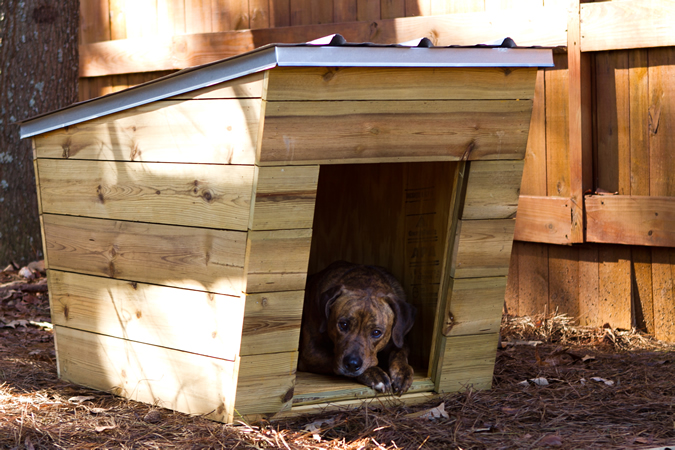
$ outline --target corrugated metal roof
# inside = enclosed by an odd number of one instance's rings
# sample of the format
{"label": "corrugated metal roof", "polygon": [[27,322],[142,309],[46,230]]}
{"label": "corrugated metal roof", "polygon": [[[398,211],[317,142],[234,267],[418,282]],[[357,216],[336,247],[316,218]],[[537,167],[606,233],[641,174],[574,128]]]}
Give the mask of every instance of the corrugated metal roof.
{"label": "corrugated metal roof", "polygon": [[192,67],[129,89],[69,106],[65,108],[31,118],[21,122],[21,139],[34,136],[68,126],[196,90],[276,67],[553,67],[552,50],[539,47],[517,47],[511,39],[507,38],[498,45],[459,46],[435,47],[425,38],[401,44],[386,45],[369,43],[347,43],[341,35],[332,35],[304,44],[270,44],[244,54],[200,66]]}

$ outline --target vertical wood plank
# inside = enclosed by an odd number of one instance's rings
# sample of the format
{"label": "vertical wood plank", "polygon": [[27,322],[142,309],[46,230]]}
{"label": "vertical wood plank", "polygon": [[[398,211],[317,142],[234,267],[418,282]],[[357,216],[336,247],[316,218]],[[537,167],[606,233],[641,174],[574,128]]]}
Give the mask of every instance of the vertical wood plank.
{"label": "vertical wood plank", "polygon": [[357,20],[357,0],[335,0],[333,4],[334,6],[334,17],[335,23],[349,22]]}
{"label": "vertical wood plank", "polygon": [[405,17],[405,0],[381,0],[380,6],[381,12],[381,19],[390,19],[402,17]]}
{"label": "vertical wood plank", "polygon": [[519,270],[518,272],[519,264],[519,250],[523,243],[514,240],[512,249],[509,270],[507,278],[507,285],[505,295],[505,313],[514,316],[518,314],[519,310]]}
{"label": "vertical wood plank", "polygon": [[406,17],[421,16],[427,16],[431,15],[431,0],[405,0],[405,13]]}
{"label": "vertical wood plank", "polygon": [[152,36],[157,34],[157,4],[155,0],[135,0],[125,2],[126,24],[126,37],[129,38]]}
{"label": "vertical wood plank", "polygon": [[108,0],[80,0],[80,44],[85,44],[102,41],[110,40],[110,13]]}
{"label": "vertical wood plank", "polygon": [[629,103],[630,119],[630,195],[649,195],[650,162],[649,133],[649,83],[648,50],[643,49],[629,51],[629,79],[630,99]]}
{"label": "vertical wood plank", "polygon": [[357,0],[357,21],[372,21],[379,20],[381,16],[380,7],[380,2],[371,0]]}
{"label": "vertical wood plank", "polygon": [[186,29],[185,16],[185,4],[184,0],[157,0],[157,10],[158,34],[163,35],[175,35],[184,34]]}
{"label": "vertical wood plank", "polygon": [[633,305],[635,316],[636,327],[651,334],[655,334],[654,319],[653,285],[652,280],[652,252],[650,248],[644,247],[632,247],[632,273]]}
{"label": "vertical wood plank", "polygon": [[291,23],[290,24],[291,26],[300,25],[306,25],[311,24],[312,16],[312,0],[290,0]]}
{"label": "vertical wood plank", "polygon": [[662,248],[652,248],[652,274],[653,288],[654,318],[655,338],[662,340],[669,340],[671,341],[675,339],[675,322],[673,314],[675,310],[675,297],[674,292],[672,263],[675,262],[671,258],[672,249]]}
{"label": "vertical wood plank", "polygon": [[599,253],[597,245],[587,244],[579,248],[579,274],[578,278],[579,286],[579,325],[598,326],[602,325],[600,321],[599,284]]}
{"label": "vertical wood plank", "polygon": [[185,0],[185,29],[187,34],[206,33],[212,32],[211,15],[212,15],[211,0]]}
{"label": "vertical wood plank", "polygon": [[268,28],[270,27],[270,9],[269,0],[249,0],[249,13],[250,27],[251,29]]}
{"label": "vertical wood plank", "polygon": [[672,47],[649,49],[649,83],[650,97],[649,101],[650,133],[650,196],[675,196],[675,177],[671,175],[675,166],[675,153],[672,149],[672,144],[675,140],[675,85],[672,81],[675,77],[675,51]]}
{"label": "vertical wood plank", "polygon": [[630,247],[615,245],[601,245],[599,249],[599,317],[602,323],[609,323],[612,328],[631,329],[632,325],[631,298],[631,280]]}
{"label": "vertical wood plank", "polygon": [[578,321],[579,313],[579,255],[577,247],[551,245],[549,248],[549,307],[551,312],[557,311],[566,314]]}
{"label": "vertical wood plank", "polygon": [[566,55],[554,54],[555,68],[547,69],[545,75],[546,99],[546,145],[547,167],[547,195],[568,197],[571,195],[570,186],[569,156],[569,128],[568,119],[569,115],[568,84],[569,80]]}
{"label": "vertical wood plank", "polygon": [[334,16],[334,0],[314,0],[312,7],[312,24],[320,24],[333,23],[334,21],[333,14]]}
{"label": "vertical wood plank", "polygon": [[458,1],[436,0],[431,0],[431,9],[433,15],[478,12],[484,11],[485,7],[484,0],[468,0]]}
{"label": "vertical wood plank", "polygon": [[545,70],[538,70],[536,78],[534,100],[526,151],[521,192],[522,195],[529,195],[546,196],[547,192],[546,169],[547,160],[546,151],[546,103]]}
{"label": "vertical wood plank", "polygon": [[109,0],[111,40],[124,39],[127,37],[126,12],[125,9],[126,0]]}
{"label": "vertical wood plank", "polygon": [[270,0],[270,27],[284,27],[290,25],[290,0]]}
{"label": "vertical wood plank", "polygon": [[519,279],[519,306],[518,315],[529,315],[548,312],[548,290],[549,286],[548,253],[548,246],[544,244],[526,243],[521,243],[519,250],[519,263],[518,267]]}

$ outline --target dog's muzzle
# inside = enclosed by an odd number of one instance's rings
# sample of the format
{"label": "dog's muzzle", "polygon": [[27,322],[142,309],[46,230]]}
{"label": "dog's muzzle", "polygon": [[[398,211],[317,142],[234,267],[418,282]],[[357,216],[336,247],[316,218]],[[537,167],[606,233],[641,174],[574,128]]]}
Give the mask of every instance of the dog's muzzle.
{"label": "dog's muzzle", "polygon": [[363,366],[363,360],[359,356],[355,355],[346,355],[343,359],[342,364],[344,368],[346,373],[343,375],[352,376],[357,376],[361,374],[361,370]]}

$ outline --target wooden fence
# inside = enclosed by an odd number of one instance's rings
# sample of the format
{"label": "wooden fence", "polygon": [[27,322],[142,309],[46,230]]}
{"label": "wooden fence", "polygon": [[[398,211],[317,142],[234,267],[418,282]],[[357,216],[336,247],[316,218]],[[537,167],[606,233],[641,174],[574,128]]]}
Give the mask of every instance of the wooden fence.
{"label": "wooden fence", "polygon": [[239,54],[270,42],[302,42],[338,32],[351,42],[398,43],[426,35],[437,45],[471,45],[510,35],[519,45],[561,46],[555,55],[555,67],[540,71],[528,145],[506,300],[508,313],[527,314],[557,310],[577,317],[581,323],[629,328],[634,326],[675,342],[675,200],[675,109],[675,1],[620,0],[580,4],[574,1],[532,0],[248,0],[81,0],[80,96],[82,100],[115,91],[183,68]]}

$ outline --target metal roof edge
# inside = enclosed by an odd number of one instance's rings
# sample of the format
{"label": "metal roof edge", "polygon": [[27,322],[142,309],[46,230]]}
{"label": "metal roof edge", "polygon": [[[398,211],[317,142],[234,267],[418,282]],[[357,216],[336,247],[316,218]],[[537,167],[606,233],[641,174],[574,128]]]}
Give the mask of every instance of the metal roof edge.
{"label": "metal roof edge", "polygon": [[69,106],[65,108],[30,118],[20,122],[20,137],[23,139],[72,125],[161,100],[276,67],[277,63],[276,47],[264,46],[255,51],[202,66],[197,71],[192,68],[119,92]]}

